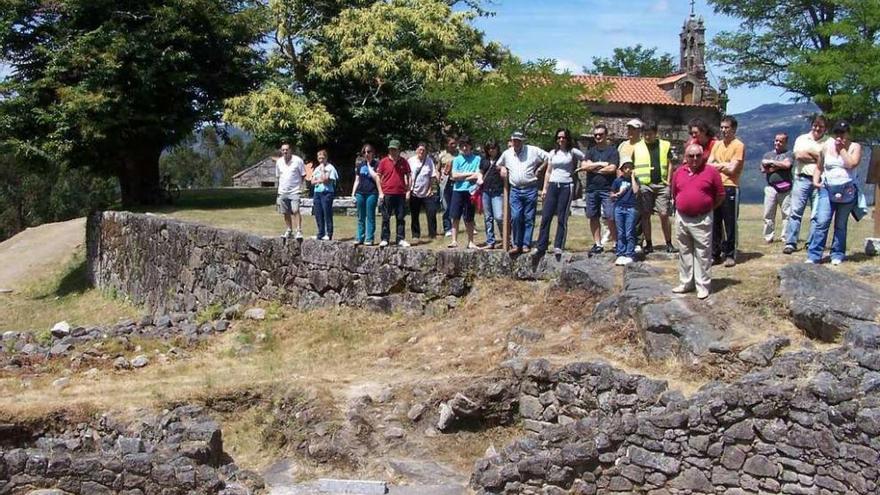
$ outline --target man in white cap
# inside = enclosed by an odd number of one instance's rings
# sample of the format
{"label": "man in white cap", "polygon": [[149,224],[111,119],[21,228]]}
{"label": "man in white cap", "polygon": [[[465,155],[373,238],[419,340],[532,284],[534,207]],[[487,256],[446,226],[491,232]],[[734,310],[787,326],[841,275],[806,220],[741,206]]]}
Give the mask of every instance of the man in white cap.
{"label": "man in white cap", "polygon": [[627,131],[627,139],[618,145],[618,153],[621,164],[627,161],[632,161],[635,146],[641,139],[641,130],[643,126],[643,122],[638,117],[630,120],[626,123]]}
{"label": "man in white cap", "polygon": [[511,254],[525,253],[530,251],[534,228],[534,223],[537,207],[539,181],[537,177],[537,170],[547,162],[549,157],[545,151],[535,146],[524,144],[524,135],[520,132],[514,132],[510,138],[512,146],[503,152],[496,165],[504,169],[510,184],[510,218],[512,230],[512,246],[510,250]]}

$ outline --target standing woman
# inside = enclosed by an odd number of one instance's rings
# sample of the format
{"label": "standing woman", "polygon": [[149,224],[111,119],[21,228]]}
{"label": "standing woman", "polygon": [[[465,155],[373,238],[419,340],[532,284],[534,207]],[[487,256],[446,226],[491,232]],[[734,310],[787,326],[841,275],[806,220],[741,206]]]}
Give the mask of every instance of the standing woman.
{"label": "standing woman", "polygon": [[824,145],[816,167],[813,173],[813,184],[818,192],[816,207],[816,221],[814,231],[810,234],[807,263],[819,263],[823,255],[828,233],[833,219],[834,224],[830,256],[832,265],[839,265],[845,258],[848,219],[857,202],[858,192],[856,182],[855,169],[860,163],[862,151],[860,145],[851,141],[849,123],[840,121],[832,129],[833,139],[829,139]]}
{"label": "standing woman", "polygon": [[495,249],[497,242],[495,235],[495,227],[497,226],[499,235],[503,230],[503,179],[500,174],[500,169],[497,164],[500,153],[498,142],[491,140],[484,144],[484,155],[481,160],[480,169],[482,176],[482,201],[484,212],[486,243],[485,249]]}
{"label": "standing woman", "polygon": [[383,196],[380,182],[376,170],[379,161],[375,158],[375,148],[370,144],[365,144],[356,161],[355,174],[355,179],[353,187],[353,195],[356,201],[357,215],[357,230],[355,238],[355,245],[363,244],[370,246],[374,244],[376,210],[378,201]]}
{"label": "standing woman", "polygon": [[413,156],[408,159],[409,165],[413,175],[409,205],[411,216],[411,232],[414,239],[419,239],[421,233],[419,215],[424,208],[427,221],[428,237],[434,239],[437,234],[437,222],[438,200],[436,192],[439,179],[433,159],[429,156],[426,143],[419,143]]}
{"label": "standing woman", "polygon": [[555,148],[549,154],[549,167],[545,175],[541,197],[544,201],[541,220],[540,233],[537,243],[536,255],[540,255],[546,252],[548,245],[550,228],[553,216],[557,216],[558,222],[554,244],[554,254],[562,254],[567,234],[567,223],[572,197],[574,182],[573,173],[584,159],[584,154],[578,149],[573,146],[570,130],[566,129],[558,129],[556,133],[556,141]]}
{"label": "standing woman", "polygon": [[330,241],[333,237],[333,201],[335,194],[335,187],[338,180],[338,173],[333,164],[328,161],[328,152],[322,149],[317,152],[318,166],[313,172],[312,181],[314,186],[313,205],[313,212],[317,225],[317,239]]}

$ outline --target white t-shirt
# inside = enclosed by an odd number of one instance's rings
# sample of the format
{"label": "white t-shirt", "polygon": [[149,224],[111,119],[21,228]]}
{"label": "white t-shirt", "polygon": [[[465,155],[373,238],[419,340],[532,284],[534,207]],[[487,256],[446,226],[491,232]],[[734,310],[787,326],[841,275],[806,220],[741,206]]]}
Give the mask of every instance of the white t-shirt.
{"label": "white t-shirt", "polygon": [[305,165],[303,161],[300,157],[293,155],[288,165],[283,156],[276,161],[276,176],[278,183],[278,193],[280,196],[287,197],[301,192],[301,188],[305,174]]}
{"label": "white t-shirt", "polygon": [[[809,132],[798,137],[795,142],[793,149],[793,155],[795,155],[799,152],[812,152],[818,154],[822,152],[823,146],[828,140],[828,136],[823,136],[818,140],[814,139],[811,132]],[[803,163],[799,161],[795,161],[798,165],[798,169],[795,173],[812,176],[816,167],[815,162],[811,163]]]}
{"label": "white t-shirt", "polygon": [[537,181],[536,171],[549,156],[544,150],[532,145],[523,145],[520,153],[516,153],[512,147],[504,151],[501,155],[496,165],[507,167],[509,182],[512,187],[524,187],[536,185]]}
{"label": "white t-shirt", "polygon": [[435,169],[433,160],[430,155],[426,155],[424,163],[419,160],[417,155],[413,155],[408,160],[409,165],[413,175],[412,182],[412,194],[419,198],[426,198],[430,192],[432,179]]}
{"label": "white t-shirt", "polygon": [[[823,149],[824,157],[824,166],[823,179],[826,184],[831,185],[841,185],[849,182],[855,180],[855,170],[846,168],[842,156],[836,152],[834,142],[829,139]],[[852,154],[855,143],[851,143],[847,151]]]}
{"label": "white t-shirt", "polygon": [[553,183],[557,183],[568,184],[573,182],[573,173],[575,168],[581,161],[585,159],[585,155],[580,150],[575,148],[568,151],[554,150],[549,152],[550,158],[550,163],[552,169],[549,181]]}

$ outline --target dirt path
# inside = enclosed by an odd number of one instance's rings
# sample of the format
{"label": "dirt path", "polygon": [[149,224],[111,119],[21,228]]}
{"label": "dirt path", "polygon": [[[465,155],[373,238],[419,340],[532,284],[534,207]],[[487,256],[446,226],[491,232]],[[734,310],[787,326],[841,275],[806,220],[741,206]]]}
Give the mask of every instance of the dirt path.
{"label": "dirt path", "polygon": [[62,222],[46,224],[28,229],[5,241],[0,244],[0,289],[19,290],[37,275],[43,275],[63,266],[84,242],[85,217]]}

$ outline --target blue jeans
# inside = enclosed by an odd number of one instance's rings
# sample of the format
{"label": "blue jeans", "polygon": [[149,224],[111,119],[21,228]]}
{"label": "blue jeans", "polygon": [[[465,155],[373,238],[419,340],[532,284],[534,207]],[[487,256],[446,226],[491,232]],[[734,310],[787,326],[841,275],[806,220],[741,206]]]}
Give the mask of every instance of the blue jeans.
{"label": "blue jeans", "polygon": [[635,207],[618,206],[614,208],[614,216],[617,234],[616,255],[631,258],[635,257],[636,237],[636,227],[639,221],[639,209]]}
{"label": "blue jeans", "polygon": [[442,191],[444,208],[442,218],[444,233],[452,230],[451,209],[452,194],[454,182],[450,178],[447,182]]}
{"label": "blue jeans", "polygon": [[856,200],[848,203],[831,203],[827,189],[823,187],[818,190],[818,200],[816,204],[816,211],[814,229],[811,233],[808,246],[808,259],[817,262],[821,260],[832,221],[834,222],[831,250],[831,259],[843,261],[846,250],[847,227],[849,216],[856,204]]}
{"label": "blue jeans", "polygon": [[549,243],[549,234],[553,216],[555,215],[558,220],[558,224],[554,241],[554,248],[563,249],[567,235],[567,224],[570,207],[571,198],[574,186],[570,183],[566,183],[548,182],[547,193],[544,199],[540,229],[539,235],[536,248],[542,252],[546,251]]}
{"label": "blue jeans", "polygon": [[496,240],[494,227],[497,225],[499,232],[503,232],[503,192],[491,193],[483,191],[482,196],[482,200],[484,212],[485,228],[485,232],[487,241],[487,245],[492,245],[496,244]]}
{"label": "blue jeans", "polygon": [[332,209],[335,193],[331,191],[315,193],[313,197],[313,215],[315,218],[317,226],[317,237],[320,239],[326,236],[332,239],[333,235],[333,213]]}
{"label": "blue jeans", "polygon": [[526,248],[531,246],[533,236],[535,215],[536,215],[538,191],[536,184],[535,186],[521,188],[513,187],[510,188],[510,210],[512,233],[512,247]]}
{"label": "blue jeans", "polygon": [[[785,245],[790,245],[796,247],[800,232],[802,219],[807,205],[811,202],[814,190],[812,179],[801,175],[797,175],[794,180],[791,195],[790,214],[784,238]],[[815,220],[811,220],[811,232],[816,229]],[[806,244],[810,243],[809,237]]]}
{"label": "blue jeans", "polygon": [[378,193],[368,194],[356,193],[357,223],[356,242],[374,242],[376,211],[378,199]]}

